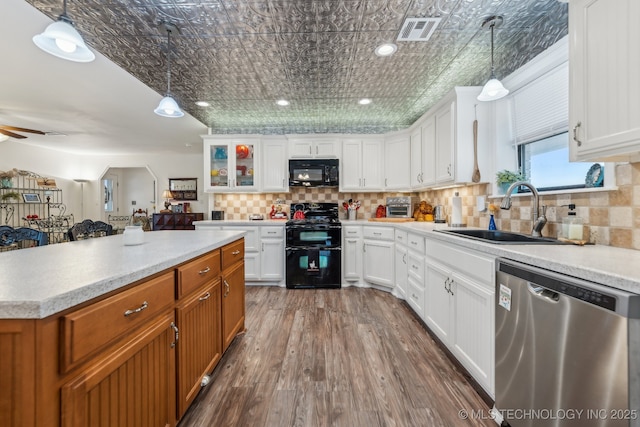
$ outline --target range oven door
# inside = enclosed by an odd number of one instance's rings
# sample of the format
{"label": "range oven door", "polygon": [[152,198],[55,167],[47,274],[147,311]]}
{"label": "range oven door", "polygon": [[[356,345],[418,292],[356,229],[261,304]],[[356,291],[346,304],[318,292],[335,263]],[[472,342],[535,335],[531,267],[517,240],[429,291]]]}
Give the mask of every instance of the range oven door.
{"label": "range oven door", "polygon": [[341,288],[341,248],[293,247],[286,247],[286,288]]}

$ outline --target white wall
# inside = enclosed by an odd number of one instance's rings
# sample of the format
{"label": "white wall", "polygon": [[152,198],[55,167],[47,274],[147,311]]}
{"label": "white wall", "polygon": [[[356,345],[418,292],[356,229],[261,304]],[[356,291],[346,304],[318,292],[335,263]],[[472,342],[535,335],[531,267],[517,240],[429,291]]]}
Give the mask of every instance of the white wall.
{"label": "white wall", "polygon": [[[86,218],[100,218],[103,208],[103,204],[100,177],[110,168],[131,168],[148,167],[157,178],[155,211],[162,209],[164,200],[159,197],[167,187],[169,178],[198,178],[198,201],[192,201],[192,212],[205,212],[205,217],[208,208],[209,198],[202,190],[204,186],[203,177],[202,154],[166,155],[134,155],[122,156],[100,155],[93,156],[68,154],[54,150],[34,146],[11,140],[0,143],[0,170],[4,171],[13,168],[31,171],[46,177],[66,179],[70,181],[63,188],[64,200],[67,205],[67,213],[73,213],[76,218],[81,218],[81,184],[73,182],[73,179],[89,179],[84,185],[84,213]],[[145,203],[150,201],[150,195],[133,196],[134,197],[144,197]],[[131,201],[124,201],[122,209]],[[151,190],[142,189],[143,192]]]}

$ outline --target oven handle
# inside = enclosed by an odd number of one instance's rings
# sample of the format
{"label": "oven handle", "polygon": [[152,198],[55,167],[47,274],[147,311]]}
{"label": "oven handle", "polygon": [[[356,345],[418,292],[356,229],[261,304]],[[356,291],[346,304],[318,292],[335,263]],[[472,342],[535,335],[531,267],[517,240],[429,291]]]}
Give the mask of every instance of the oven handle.
{"label": "oven handle", "polygon": [[341,250],[341,247],[324,247],[304,246],[289,246],[285,248],[285,251],[306,251],[310,250],[337,251]]}
{"label": "oven handle", "polygon": [[308,229],[313,231],[316,230],[335,229],[339,229],[343,227],[340,225],[330,225],[322,224],[308,225],[300,224],[298,225],[287,225],[284,227],[288,230],[289,229]]}

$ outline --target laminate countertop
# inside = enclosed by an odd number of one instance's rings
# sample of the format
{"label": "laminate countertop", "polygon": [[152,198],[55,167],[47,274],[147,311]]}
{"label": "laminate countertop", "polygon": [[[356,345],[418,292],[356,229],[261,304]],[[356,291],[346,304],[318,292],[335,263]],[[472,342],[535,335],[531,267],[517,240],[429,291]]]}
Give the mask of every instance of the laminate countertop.
{"label": "laminate countertop", "polygon": [[100,296],[139,280],[187,261],[241,238],[245,233],[238,231],[204,230],[196,232],[190,231],[167,230],[169,231],[144,233],[144,244],[126,247],[123,243],[123,234],[17,250],[0,253],[0,319],[40,319]]}
{"label": "laminate countertop", "polygon": [[503,244],[489,243],[436,231],[450,229],[446,224],[437,224],[429,222],[384,223],[365,221],[342,221],[343,226],[354,225],[381,227],[390,227],[419,233],[437,240],[454,244],[488,254],[517,261],[618,289],[640,294],[640,251],[601,245],[589,245],[581,246],[569,244],[560,245],[550,244]]}

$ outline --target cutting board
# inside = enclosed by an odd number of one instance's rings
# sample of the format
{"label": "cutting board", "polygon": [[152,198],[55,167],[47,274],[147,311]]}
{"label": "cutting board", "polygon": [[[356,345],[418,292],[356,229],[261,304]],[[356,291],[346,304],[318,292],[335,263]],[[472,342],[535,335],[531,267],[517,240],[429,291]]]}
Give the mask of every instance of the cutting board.
{"label": "cutting board", "polygon": [[369,221],[382,222],[408,222],[415,221],[415,219],[413,218],[388,218],[384,217],[386,218],[369,218]]}

